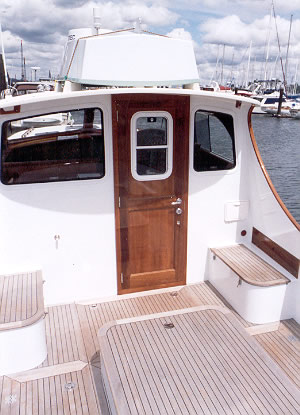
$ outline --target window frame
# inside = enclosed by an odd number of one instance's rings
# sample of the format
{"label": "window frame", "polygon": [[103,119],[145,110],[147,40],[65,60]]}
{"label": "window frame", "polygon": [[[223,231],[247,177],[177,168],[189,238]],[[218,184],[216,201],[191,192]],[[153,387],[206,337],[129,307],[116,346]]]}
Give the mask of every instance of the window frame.
{"label": "window frame", "polygon": [[[131,154],[131,173],[133,178],[138,181],[164,180],[171,176],[173,169],[173,119],[170,113],[165,111],[139,111],[134,114],[131,119],[130,128]],[[148,117],[146,118],[157,117],[167,118],[167,145],[145,146],[137,146],[137,130],[136,125],[137,119],[141,118],[144,117]],[[166,172],[161,174],[143,175],[139,175],[137,172],[137,149],[158,149],[160,148],[162,149],[167,148],[167,154],[166,161],[167,167]]]}
{"label": "window frame", "polygon": [[[33,186],[47,184],[70,183],[79,183],[85,181],[89,181],[102,180],[106,178],[108,173],[107,170],[107,163],[108,153],[107,144],[105,136],[105,130],[107,130],[107,125],[105,129],[107,116],[105,108],[99,105],[100,104],[95,102],[93,103],[81,104],[74,107],[74,103],[70,103],[70,105],[63,105],[58,109],[51,106],[48,111],[39,112],[27,111],[23,113],[19,113],[2,122],[0,126],[1,130],[1,138],[0,149],[1,157],[0,180],[0,184],[9,188],[16,186],[24,185]],[[49,180],[33,181],[25,183],[5,183],[3,180],[3,171],[2,152],[4,135],[3,132],[4,126],[6,122],[12,122],[29,119],[36,117],[41,117],[53,114],[53,115],[67,112],[78,111],[83,111],[86,109],[92,109],[99,110],[101,118],[102,127],[100,131],[102,131],[103,143],[103,176],[99,177],[92,177],[70,178],[55,180]],[[51,131],[45,134],[46,136],[51,135]],[[5,138],[6,142],[10,139]],[[80,130],[78,128],[74,133]],[[70,134],[74,132],[71,129]],[[59,134],[64,133],[61,130]]]}
{"label": "window frame", "polygon": [[[217,107],[207,107],[203,108],[196,104],[191,112],[190,125],[190,169],[193,175],[198,176],[199,174],[204,175],[229,175],[234,173],[238,167],[238,156],[236,135],[237,127],[236,123],[235,112],[230,110]],[[194,165],[194,161],[195,127],[195,118],[198,111],[205,113],[221,113],[232,117],[233,124],[233,147],[234,165],[231,169],[205,170],[199,171],[195,170]]]}

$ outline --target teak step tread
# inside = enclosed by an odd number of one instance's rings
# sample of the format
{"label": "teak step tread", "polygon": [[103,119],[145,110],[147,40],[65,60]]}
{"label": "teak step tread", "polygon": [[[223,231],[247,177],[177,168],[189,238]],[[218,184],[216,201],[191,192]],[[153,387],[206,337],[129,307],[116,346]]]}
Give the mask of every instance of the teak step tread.
{"label": "teak step tread", "polygon": [[18,328],[32,324],[39,320],[44,314],[43,288],[42,271],[35,271],[33,272],[10,275],[0,276],[0,331],[3,330]]}
{"label": "teak step tread", "polygon": [[261,258],[245,246],[241,244],[219,248],[211,248],[211,251],[218,257],[244,281],[252,285],[264,287],[286,284],[290,282],[290,280]]}

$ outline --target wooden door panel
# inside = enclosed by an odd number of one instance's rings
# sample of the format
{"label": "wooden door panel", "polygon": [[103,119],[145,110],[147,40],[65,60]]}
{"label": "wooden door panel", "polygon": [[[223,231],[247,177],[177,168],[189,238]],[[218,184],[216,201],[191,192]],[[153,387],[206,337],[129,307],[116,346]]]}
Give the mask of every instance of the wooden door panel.
{"label": "wooden door panel", "polygon": [[[119,276],[117,292],[121,293],[185,284],[186,278],[187,203],[188,173],[189,103],[189,97],[181,96],[135,94],[137,95],[120,95],[113,97],[112,107],[113,113],[115,191],[117,254],[118,272]],[[131,173],[131,120],[134,114],[141,111],[164,111],[171,115],[173,122],[173,169],[169,178],[161,180],[135,180]],[[181,215],[176,215],[176,210],[179,206],[173,203],[179,198],[183,201],[179,207],[183,210]]]}
{"label": "wooden door panel", "polygon": [[[128,215],[128,234],[129,256],[130,268],[131,274],[135,274],[175,268],[174,257],[174,212],[170,209],[157,209],[153,210],[131,211]],[[152,231],[160,228],[160,232]]]}
{"label": "wooden door panel", "polygon": [[153,289],[153,287],[171,286],[175,286],[177,284],[175,280],[176,274],[175,269],[167,269],[162,271],[156,271],[144,273],[134,274],[131,275],[130,288],[131,291],[136,291],[141,289],[145,290],[149,289]]}
{"label": "wooden door panel", "polygon": [[129,194],[133,195],[137,197],[142,197],[146,196],[158,197],[162,195],[175,195],[175,185],[173,177],[169,178],[164,180],[158,181],[143,181],[145,182],[131,180],[129,184],[128,190]]}

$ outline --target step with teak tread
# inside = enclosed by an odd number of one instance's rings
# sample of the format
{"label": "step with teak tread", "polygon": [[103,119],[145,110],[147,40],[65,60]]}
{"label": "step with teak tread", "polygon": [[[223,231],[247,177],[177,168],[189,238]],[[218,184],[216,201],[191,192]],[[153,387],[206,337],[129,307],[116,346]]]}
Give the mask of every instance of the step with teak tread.
{"label": "step with teak tread", "polygon": [[35,271],[33,272],[0,276],[0,331],[3,330],[18,328],[30,325],[39,320],[44,314],[43,288],[42,271]]}
{"label": "step with teak tread", "polygon": [[264,287],[276,286],[277,285],[288,284],[290,280],[260,257],[245,246],[241,244],[236,245],[217,248],[211,248],[211,251],[219,258],[233,271],[240,277],[240,279],[252,285]]}

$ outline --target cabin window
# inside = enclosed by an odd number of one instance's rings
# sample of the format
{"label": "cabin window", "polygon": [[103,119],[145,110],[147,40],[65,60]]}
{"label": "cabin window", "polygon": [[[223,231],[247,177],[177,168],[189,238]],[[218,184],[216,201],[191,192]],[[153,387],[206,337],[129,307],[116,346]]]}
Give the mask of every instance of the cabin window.
{"label": "cabin window", "polygon": [[234,168],[236,164],[234,142],[234,134],[233,119],[231,115],[217,112],[208,112],[199,110],[195,113],[194,128],[194,158],[193,162],[195,171],[199,172],[204,171],[226,170]]}
{"label": "cabin window", "polygon": [[173,126],[171,114],[164,112],[139,112],[132,117],[131,126],[131,163],[132,175],[135,179],[140,181],[155,180],[161,180],[170,176],[172,169],[172,158]]}
{"label": "cabin window", "polygon": [[105,158],[104,149],[103,118],[102,111],[97,108],[85,108],[87,109],[72,110],[61,113],[48,114],[5,122],[2,128],[2,148],[1,179],[2,183],[7,185],[91,179],[99,179],[105,175]]}

